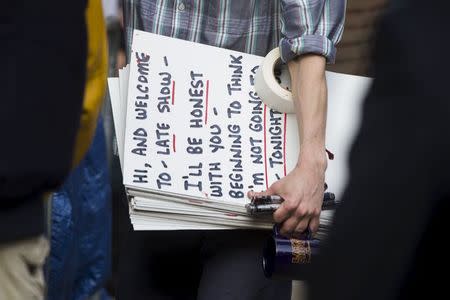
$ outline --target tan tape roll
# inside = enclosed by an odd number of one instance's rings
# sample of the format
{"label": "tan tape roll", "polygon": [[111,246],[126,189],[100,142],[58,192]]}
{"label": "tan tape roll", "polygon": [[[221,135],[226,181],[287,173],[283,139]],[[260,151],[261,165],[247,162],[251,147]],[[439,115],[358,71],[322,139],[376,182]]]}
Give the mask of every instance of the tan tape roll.
{"label": "tan tape roll", "polygon": [[288,70],[286,66],[281,64],[280,53],[278,47],[270,51],[263,60],[257,71],[255,79],[255,90],[262,101],[269,107],[277,111],[284,113],[295,113],[295,109],[292,97],[292,93],[290,91],[290,78]]}

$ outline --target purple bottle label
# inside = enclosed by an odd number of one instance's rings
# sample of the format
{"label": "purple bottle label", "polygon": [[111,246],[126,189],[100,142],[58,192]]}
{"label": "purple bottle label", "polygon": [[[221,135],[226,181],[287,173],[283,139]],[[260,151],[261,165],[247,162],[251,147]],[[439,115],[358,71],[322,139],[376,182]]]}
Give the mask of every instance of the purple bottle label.
{"label": "purple bottle label", "polygon": [[306,240],[292,239],[290,239],[292,250],[291,262],[294,264],[301,264],[310,263],[311,261],[311,246],[310,241]]}

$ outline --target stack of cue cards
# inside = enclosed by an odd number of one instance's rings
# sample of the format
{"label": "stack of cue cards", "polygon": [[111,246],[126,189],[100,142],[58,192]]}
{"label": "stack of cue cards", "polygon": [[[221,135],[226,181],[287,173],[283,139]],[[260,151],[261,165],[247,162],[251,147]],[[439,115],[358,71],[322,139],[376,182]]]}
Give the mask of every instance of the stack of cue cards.
{"label": "stack of cue cards", "polygon": [[[297,162],[299,143],[296,116],[273,111],[262,103],[254,89],[254,77],[263,57],[162,36],[135,30],[133,36],[129,64],[119,71],[119,77],[108,79],[118,151],[123,175],[123,182],[128,196],[130,217],[135,230],[158,230],[271,229],[273,224],[272,215],[253,215],[247,211],[246,205],[250,203],[246,193],[250,190],[259,191],[265,190],[274,182],[287,175]],[[336,159],[329,163],[326,175],[326,182],[339,200],[347,177],[346,161],[350,146],[359,124],[360,105],[371,82],[369,78],[326,72],[328,92],[327,148],[336,153]],[[326,232],[332,218],[333,210],[322,212],[319,232]]]}

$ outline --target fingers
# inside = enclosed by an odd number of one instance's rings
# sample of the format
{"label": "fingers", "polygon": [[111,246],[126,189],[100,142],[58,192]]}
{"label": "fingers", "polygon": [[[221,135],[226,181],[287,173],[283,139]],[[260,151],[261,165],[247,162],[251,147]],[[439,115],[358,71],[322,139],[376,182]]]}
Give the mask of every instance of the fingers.
{"label": "fingers", "polygon": [[[298,205],[296,202],[285,200],[280,206],[273,214],[273,218],[276,223],[282,223],[286,221],[296,210]],[[294,228],[295,230],[295,225]]]}
{"label": "fingers", "polygon": [[[281,180],[274,183],[265,191],[259,192],[249,191],[246,195],[250,198],[267,196],[276,194],[281,196],[284,200],[279,207],[273,214],[273,218],[276,223],[280,224],[280,233],[286,237],[305,236],[305,232],[309,231],[308,235],[317,233],[320,221],[320,212],[321,198],[316,199],[316,194],[309,196],[306,200],[304,194],[300,189],[292,193],[293,188]],[[323,188],[326,189],[326,184]]]}
{"label": "fingers", "polygon": [[309,216],[307,211],[303,209],[303,207],[297,203],[292,201],[285,201],[274,213],[274,218],[275,222],[283,224],[282,225],[279,232],[285,235],[291,236],[295,233],[301,233],[307,228],[309,220]]}
{"label": "fingers", "polygon": [[308,225],[312,219],[308,216],[306,216],[301,219],[295,218],[297,217],[292,217],[288,219],[281,224],[280,232],[283,236],[290,237],[303,237],[305,233],[308,229]]}
{"label": "fingers", "polygon": [[[307,210],[300,204],[294,211],[292,207],[285,208],[280,207],[274,214],[274,218],[277,223],[281,223],[280,233],[285,236],[289,237],[298,236],[304,236],[304,233],[308,231],[312,234],[315,234],[318,230],[320,222],[320,210]],[[282,210],[279,212],[280,208]]]}
{"label": "fingers", "polygon": [[298,221],[293,218],[289,218],[289,219],[282,223],[280,229],[280,234],[287,237],[291,237],[294,234]]}
{"label": "fingers", "polygon": [[314,215],[311,219],[309,223],[309,229],[312,234],[314,234],[318,231],[320,223],[320,212],[319,215]]}
{"label": "fingers", "polygon": [[310,223],[310,218],[308,217],[304,217],[306,218],[301,219],[296,228],[295,229],[294,234],[301,234],[305,232],[308,227],[309,221]]}
{"label": "fingers", "polygon": [[248,191],[247,196],[248,198],[259,197],[265,196],[272,195],[276,194],[273,188],[271,187],[265,191],[258,192],[252,191],[254,190]]}

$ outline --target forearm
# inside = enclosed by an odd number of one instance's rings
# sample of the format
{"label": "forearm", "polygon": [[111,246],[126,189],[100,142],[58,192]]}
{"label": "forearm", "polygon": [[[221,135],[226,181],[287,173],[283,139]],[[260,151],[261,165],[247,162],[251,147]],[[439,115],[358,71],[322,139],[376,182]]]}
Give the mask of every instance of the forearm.
{"label": "forearm", "polygon": [[282,0],[281,4],[283,21],[282,36],[279,47],[282,61],[287,62],[291,78],[291,84],[297,119],[300,144],[300,148],[297,166],[286,176],[271,185],[265,193],[281,195],[285,200],[274,214],[274,221],[282,225],[280,233],[289,236],[303,233],[308,227],[311,233],[317,232],[320,222],[320,216],[324,190],[325,172],[327,165],[325,142],[327,107],[327,89],[325,75],[325,68],[326,62],[333,63],[336,51],[335,46],[338,42],[342,34],[345,11],[345,0]]}
{"label": "forearm", "polygon": [[323,56],[313,54],[301,55],[296,59],[289,62],[288,65],[291,77],[293,98],[296,110],[298,128],[300,144],[300,150],[298,160],[298,166],[308,163],[325,170],[327,162],[326,158],[325,145],[327,105],[327,90],[325,74],[325,67],[326,61]]}
{"label": "forearm", "polygon": [[327,91],[325,75],[325,57],[315,54],[304,54],[288,63],[289,71],[291,76],[292,90],[297,118],[300,146],[297,166],[284,177],[271,185],[265,193],[280,195],[284,200],[282,204],[274,213],[274,221],[282,225],[280,233],[287,236],[303,233],[308,227],[312,234],[318,231],[320,220],[320,215],[323,198],[325,174],[327,163],[325,147],[325,137],[327,106]]}

